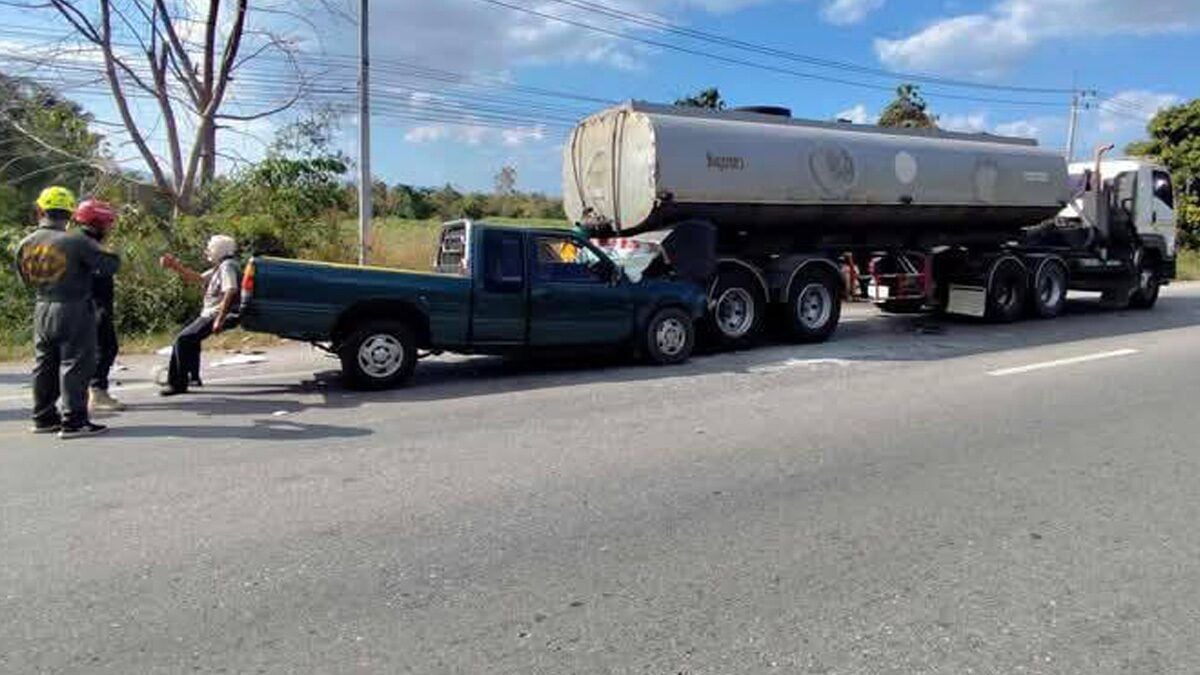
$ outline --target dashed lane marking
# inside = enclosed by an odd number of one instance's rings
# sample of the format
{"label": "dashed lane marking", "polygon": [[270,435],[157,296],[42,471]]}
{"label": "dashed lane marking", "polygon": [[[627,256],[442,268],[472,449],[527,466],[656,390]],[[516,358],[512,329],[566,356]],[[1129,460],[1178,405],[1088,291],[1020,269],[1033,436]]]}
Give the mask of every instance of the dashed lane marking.
{"label": "dashed lane marking", "polygon": [[987,375],[999,377],[1021,374],[1053,368],[1134,355],[1141,352],[1136,349],[1121,349],[1112,351],[1097,353],[1020,366],[989,371]]}

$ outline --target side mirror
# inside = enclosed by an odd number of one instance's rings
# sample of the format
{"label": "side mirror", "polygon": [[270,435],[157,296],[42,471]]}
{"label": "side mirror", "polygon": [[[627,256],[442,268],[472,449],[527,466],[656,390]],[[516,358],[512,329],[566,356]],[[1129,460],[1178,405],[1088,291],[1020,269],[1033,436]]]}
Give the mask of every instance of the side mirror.
{"label": "side mirror", "polygon": [[1129,215],[1133,215],[1133,210],[1134,198],[1125,198],[1120,200],[1120,208],[1125,214]]}

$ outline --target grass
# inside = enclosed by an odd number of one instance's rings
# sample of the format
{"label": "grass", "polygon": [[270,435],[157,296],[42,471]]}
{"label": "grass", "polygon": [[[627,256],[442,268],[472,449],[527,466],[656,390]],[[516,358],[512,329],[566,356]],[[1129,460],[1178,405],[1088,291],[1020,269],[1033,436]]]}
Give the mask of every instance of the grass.
{"label": "grass", "polygon": [[[257,349],[285,343],[282,339],[268,335],[246,332],[239,329],[236,329],[211,337],[204,342],[204,350],[220,351]],[[173,343],[174,332],[163,332],[121,337],[120,342],[120,353],[128,355],[150,353]],[[0,362],[29,361],[33,358],[32,343],[5,340],[0,342]]]}
{"label": "grass", "polygon": [[1177,279],[1181,281],[1200,281],[1200,250],[1186,249],[1180,249],[1177,261]]}

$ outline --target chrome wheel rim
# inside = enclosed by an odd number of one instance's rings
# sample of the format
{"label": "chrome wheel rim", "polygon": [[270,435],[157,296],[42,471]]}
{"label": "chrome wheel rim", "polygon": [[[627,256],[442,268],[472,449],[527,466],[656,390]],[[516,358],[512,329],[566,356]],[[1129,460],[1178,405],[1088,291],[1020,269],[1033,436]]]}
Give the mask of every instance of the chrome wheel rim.
{"label": "chrome wheel rim", "polygon": [[684,349],[687,343],[687,328],[681,320],[673,317],[668,317],[660,322],[655,331],[655,340],[658,350],[663,354],[670,357],[678,356]]}
{"label": "chrome wheel rim", "polygon": [[813,283],[804,287],[797,297],[796,306],[796,315],[798,320],[803,327],[810,330],[816,330],[822,328],[829,320],[832,313],[832,296],[829,290],[822,284]]}
{"label": "chrome wheel rim", "polygon": [[391,377],[399,371],[404,361],[405,351],[401,341],[391,334],[377,334],[369,337],[363,341],[358,350],[357,360],[360,367],[363,372],[373,378],[380,379]]}
{"label": "chrome wheel rim", "polygon": [[717,300],[714,314],[718,328],[723,335],[730,338],[739,338],[747,334],[751,329],[755,320],[755,307],[754,300],[750,292],[743,288],[729,288],[724,291]]}

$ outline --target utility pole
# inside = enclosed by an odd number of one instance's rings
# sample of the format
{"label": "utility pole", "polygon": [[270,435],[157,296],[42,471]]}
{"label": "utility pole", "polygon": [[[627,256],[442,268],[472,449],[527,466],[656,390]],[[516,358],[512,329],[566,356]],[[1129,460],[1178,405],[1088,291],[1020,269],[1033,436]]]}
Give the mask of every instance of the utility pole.
{"label": "utility pole", "polygon": [[1067,143],[1065,155],[1068,162],[1074,161],[1075,149],[1078,133],[1078,123],[1080,111],[1093,109],[1094,105],[1085,99],[1098,96],[1098,92],[1094,90],[1084,90],[1074,89],[1072,94]]}
{"label": "utility pole", "polygon": [[360,62],[359,85],[360,110],[359,115],[359,163],[360,167],[359,188],[359,265],[367,264],[368,245],[373,209],[373,186],[370,157],[370,138],[369,51],[369,0],[361,0],[360,9]]}
{"label": "utility pole", "polygon": [[1072,94],[1067,142],[1065,153],[1066,161],[1069,163],[1074,160],[1080,100],[1080,91],[1074,90]]}

